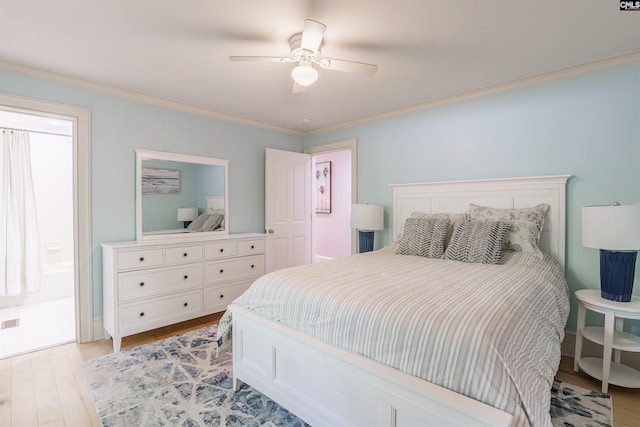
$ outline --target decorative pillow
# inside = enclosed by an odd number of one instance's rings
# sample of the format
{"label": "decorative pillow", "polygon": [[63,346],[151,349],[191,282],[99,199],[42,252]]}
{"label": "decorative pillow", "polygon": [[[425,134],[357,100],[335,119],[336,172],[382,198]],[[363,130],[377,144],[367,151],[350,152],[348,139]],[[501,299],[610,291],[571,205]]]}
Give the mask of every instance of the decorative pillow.
{"label": "decorative pillow", "polygon": [[195,231],[202,231],[202,227],[211,214],[210,214],[206,212],[197,217],[194,221],[191,222],[187,228],[188,230]]}
{"label": "decorative pillow", "polygon": [[544,257],[538,245],[544,223],[545,216],[549,208],[549,204],[543,203],[530,208],[512,209],[500,209],[481,206],[470,204],[469,219],[473,220],[496,221],[506,221],[511,224],[511,228],[505,238],[504,247],[509,250],[521,252],[526,252],[534,254],[540,258]]}
{"label": "decorative pillow", "polygon": [[403,234],[399,242],[398,249],[396,253],[402,255],[410,255],[427,257],[432,258],[440,258],[444,251],[444,242],[449,224],[449,218],[408,218],[405,222]]}
{"label": "decorative pillow", "polygon": [[224,209],[211,208],[207,208],[207,209],[205,212],[205,213],[210,214],[219,214],[224,215]]}
{"label": "decorative pillow", "polygon": [[449,244],[454,227],[457,222],[462,220],[467,219],[467,213],[458,213],[460,214],[452,213],[434,213],[416,212],[411,213],[411,218],[422,218],[426,217],[439,218],[448,218],[450,221],[446,235],[444,245],[445,249]]}
{"label": "decorative pillow", "polygon": [[210,214],[202,226],[200,231],[206,232],[215,230],[220,227],[224,219],[223,215],[218,213]]}
{"label": "decorative pillow", "polygon": [[501,262],[503,246],[503,242],[510,227],[510,223],[501,221],[477,221],[463,220],[456,223],[451,239],[451,241],[442,258],[452,260],[474,263],[497,264]]}

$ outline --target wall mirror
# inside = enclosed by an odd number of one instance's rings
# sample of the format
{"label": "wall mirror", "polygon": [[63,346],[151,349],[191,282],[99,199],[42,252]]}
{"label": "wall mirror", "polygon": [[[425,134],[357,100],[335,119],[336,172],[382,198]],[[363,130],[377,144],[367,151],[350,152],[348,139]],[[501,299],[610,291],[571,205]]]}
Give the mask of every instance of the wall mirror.
{"label": "wall mirror", "polygon": [[212,235],[228,234],[229,227],[228,190],[228,160],[205,157],[136,149],[136,236],[138,240],[156,239],[174,237],[200,237]]}

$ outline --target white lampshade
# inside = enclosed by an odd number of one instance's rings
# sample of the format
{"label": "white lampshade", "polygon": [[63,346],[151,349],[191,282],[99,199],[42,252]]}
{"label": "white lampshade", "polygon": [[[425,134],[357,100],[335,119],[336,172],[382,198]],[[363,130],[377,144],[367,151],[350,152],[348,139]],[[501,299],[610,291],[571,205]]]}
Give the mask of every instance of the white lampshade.
{"label": "white lampshade", "polygon": [[309,86],[316,82],[318,75],[317,70],[310,65],[299,65],[292,70],[291,75],[293,79],[298,85],[303,86]]}
{"label": "white lampshade", "polygon": [[640,204],[613,204],[615,205],[586,206],[582,208],[582,245],[586,247],[617,251],[629,250],[634,251],[640,249]]}
{"label": "white lampshade", "polygon": [[384,228],[384,209],[382,205],[360,204],[352,204],[351,211],[351,221],[350,226],[355,229],[368,231],[381,230]]}
{"label": "white lampshade", "polygon": [[196,207],[187,207],[185,208],[178,208],[177,215],[177,221],[192,221],[196,219],[198,215],[198,208]]}

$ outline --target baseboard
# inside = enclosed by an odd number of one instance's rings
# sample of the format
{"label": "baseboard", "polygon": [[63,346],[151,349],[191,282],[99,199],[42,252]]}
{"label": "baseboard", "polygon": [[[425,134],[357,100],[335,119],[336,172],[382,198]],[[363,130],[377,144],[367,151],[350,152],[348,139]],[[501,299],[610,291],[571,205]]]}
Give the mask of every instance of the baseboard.
{"label": "baseboard", "polygon": [[[562,355],[568,357],[574,358],[575,354],[576,331],[565,330],[565,338],[562,344]],[[582,353],[583,357],[602,357],[603,347],[600,345],[585,339],[583,342],[583,349]],[[628,352],[622,351],[621,362],[640,371],[640,353]]]}

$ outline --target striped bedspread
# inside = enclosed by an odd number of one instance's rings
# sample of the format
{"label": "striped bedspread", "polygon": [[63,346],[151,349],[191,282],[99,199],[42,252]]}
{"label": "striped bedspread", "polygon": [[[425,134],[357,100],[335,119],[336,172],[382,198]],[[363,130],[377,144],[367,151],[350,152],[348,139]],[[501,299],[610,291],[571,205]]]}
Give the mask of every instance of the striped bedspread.
{"label": "striped bedspread", "polygon": [[[560,350],[569,309],[569,293],[561,267],[549,255],[542,259],[515,253],[506,254],[503,265],[474,264],[395,254],[394,247],[327,262],[277,271],[259,278],[247,292],[236,300],[235,304],[341,348],[354,352],[511,413],[516,426],[551,426],[549,412],[551,387],[560,359]],[[221,337],[229,323],[230,316],[227,312],[220,325]]]}

